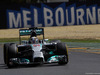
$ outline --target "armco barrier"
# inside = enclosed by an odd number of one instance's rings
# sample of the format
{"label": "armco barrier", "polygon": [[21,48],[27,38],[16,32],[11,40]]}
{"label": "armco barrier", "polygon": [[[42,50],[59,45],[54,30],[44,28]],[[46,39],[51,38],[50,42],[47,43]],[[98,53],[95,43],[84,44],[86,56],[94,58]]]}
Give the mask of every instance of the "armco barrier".
{"label": "armco barrier", "polygon": [[80,2],[82,3],[74,3],[68,2],[70,3],[48,3],[42,4],[44,3],[38,4],[8,4],[4,5],[6,4],[1,4],[0,7],[1,8],[0,11],[1,12],[0,15],[0,29],[17,28],[21,28],[38,27],[42,27],[59,26],[76,25],[94,24],[99,24],[100,22],[100,10],[99,3],[93,4],[94,3],[87,4],[89,3]]}

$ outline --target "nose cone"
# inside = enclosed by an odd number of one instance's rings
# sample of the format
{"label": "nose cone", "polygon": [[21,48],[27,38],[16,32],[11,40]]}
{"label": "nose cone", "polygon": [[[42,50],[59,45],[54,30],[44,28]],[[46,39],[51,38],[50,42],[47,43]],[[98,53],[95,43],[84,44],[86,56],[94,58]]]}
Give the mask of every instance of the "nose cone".
{"label": "nose cone", "polygon": [[33,50],[35,51],[33,52],[38,51],[40,52],[42,48],[42,44],[32,44],[32,50]]}
{"label": "nose cone", "polygon": [[44,59],[43,53],[41,52],[42,46],[42,44],[32,44],[32,50],[34,51],[33,58],[43,58]]}

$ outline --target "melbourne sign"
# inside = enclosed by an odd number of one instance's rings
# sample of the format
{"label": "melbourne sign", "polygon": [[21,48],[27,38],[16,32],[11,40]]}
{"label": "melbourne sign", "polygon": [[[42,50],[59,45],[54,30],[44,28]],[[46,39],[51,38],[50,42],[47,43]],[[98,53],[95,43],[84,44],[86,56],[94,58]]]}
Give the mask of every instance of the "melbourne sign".
{"label": "melbourne sign", "polygon": [[41,4],[41,7],[40,8],[32,5],[30,5],[30,8],[22,8],[21,6],[20,11],[12,10],[10,10],[10,9],[6,11],[7,17],[7,28],[22,28],[37,27],[43,27],[58,26],[76,25],[94,24],[96,24],[100,23],[100,8],[96,5],[88,6],[84,5],[77,7],[76,8],[76,4],[71,4],[73,5],[66,6],[66,3],[63,3],[54,8],[52,8],[49,6],[45,4]]}

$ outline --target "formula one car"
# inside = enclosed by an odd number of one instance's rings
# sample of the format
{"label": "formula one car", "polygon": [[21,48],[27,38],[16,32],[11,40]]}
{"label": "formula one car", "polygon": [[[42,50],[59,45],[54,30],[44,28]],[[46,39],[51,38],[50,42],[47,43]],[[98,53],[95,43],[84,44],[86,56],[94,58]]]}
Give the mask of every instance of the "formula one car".
{"label": "formula one car", "polygon": [[[60,65],[64,65],[68,63],[68,53],[66,44],[61,42],[60,40],[53,40],[49,42],[48,43],[48,39],[44,39],[44,29],[42,28],[30,28],[28,29],[20,29],[19,32],[19,36],[20,44],[18,45],[14,43],[8,43],[4,44],[4,62],[8,67],[9,68],[16,67],[20,65],[32,65],[36,64],[41,65],[47,63],[58,63]],[[21,41],[21,36],[27,36],[25,35],[30,35],[30,37],[28,41]],[[43,35],[43,40],[40,40],[36,37],[39,35]]]}

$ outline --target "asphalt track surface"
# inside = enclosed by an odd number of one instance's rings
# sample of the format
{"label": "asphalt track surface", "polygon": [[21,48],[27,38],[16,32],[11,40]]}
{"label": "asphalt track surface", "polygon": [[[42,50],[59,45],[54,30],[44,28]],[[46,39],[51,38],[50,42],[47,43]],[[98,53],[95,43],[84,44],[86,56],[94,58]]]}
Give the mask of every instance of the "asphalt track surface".
{"label": "asphalt track surface", "polygon": [[[0,47],[0,75],[100,75],[100,54],[90,53],[83,52],[79,52],[69,51],[69,63],[66,65],[61,66],[57,64],[44,64],[43,66],[27,67],[21,67],[10,69],[9,70],[5,64],[4,65],[3,58],[3,49],[1,44]],[[69,43],[68,45],[70,45]]]}

